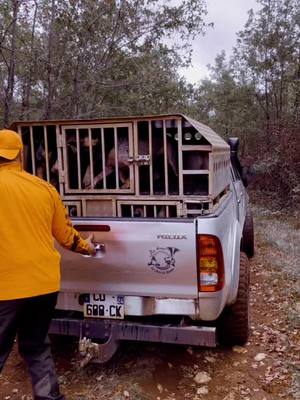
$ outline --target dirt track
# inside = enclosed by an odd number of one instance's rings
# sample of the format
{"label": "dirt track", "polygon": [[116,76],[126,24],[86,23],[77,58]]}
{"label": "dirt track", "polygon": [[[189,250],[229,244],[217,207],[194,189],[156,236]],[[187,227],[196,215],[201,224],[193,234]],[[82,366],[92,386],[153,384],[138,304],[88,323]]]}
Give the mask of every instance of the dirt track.
{"label": "dirt track", "polygon": [[[239,400],[300,399],[300,224],[298,218],[288,220],[284,214],[271,212],[261,208],[255,208],[256,232],[256,255],[251,263],[252,338],[245,347],[223,348],[208,350],[186,347],[160,345],[124,343],[117,355],[106,366],[90,365],[82,370],[78,370],[74,344],[53,347],[62,389],[68,400],[132,399],[139,400],[167,400],[182,399]],[[29,400],[31,391],[25,366],[15,351],[11,356],[0,379],[0,400]]]}

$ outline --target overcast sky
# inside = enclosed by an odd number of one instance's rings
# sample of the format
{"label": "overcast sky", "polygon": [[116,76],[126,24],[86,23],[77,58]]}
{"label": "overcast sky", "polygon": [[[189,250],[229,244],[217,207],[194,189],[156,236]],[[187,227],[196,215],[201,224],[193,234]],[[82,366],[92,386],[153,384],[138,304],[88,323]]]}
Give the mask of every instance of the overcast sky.
{"label": "overcast sky", "polygon": [[207,4],[208,14],[206,20],[208,22],[214,22],[214,28],[208,28],[205,37],[200,36],[193,42],[193,55],[192,66],[186,70],[181,70],[181,74],[184,75],[189,82],[195,83],[204,78],[208,73],[207,64],[213,64],[216,56],[223,49],[230,55],[232,47],[235,45],[236,37],[236,33],[243,28],[248,18],[247,11],[252,8],[257,11],[258,7],[256,0],[207,0]]}

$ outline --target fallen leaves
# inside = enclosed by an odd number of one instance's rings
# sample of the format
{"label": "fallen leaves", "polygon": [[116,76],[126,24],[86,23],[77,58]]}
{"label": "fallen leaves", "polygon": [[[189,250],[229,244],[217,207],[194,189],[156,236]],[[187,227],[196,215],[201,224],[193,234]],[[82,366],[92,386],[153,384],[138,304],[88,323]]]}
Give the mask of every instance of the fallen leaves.
{"label": "fallen leaves", "polygon": [[264,360],[266,358],[266,354],[264,353],[259,353],[254,357],[255,361],[259,361],[257,362]]}
{"label": "fallen leaves", "polygon": [[199,384],[204,384],[210,382],[212,379],[208,373],[204,371],[201,371],[197,373],[194,378],[194,381]]}
{"label": "fallen leaves", "polygon": [[[299,280],[284,270],[288,260],[287,253],[290,249],[279,248],[284,241],[278,239],[275,246],[273,239],[279,237],[283,230],[270,233],[269,222],[262,217],[257,230],[257,240],[260,246],[255,258],[251,262],[251,272],[252,336],[246,346],[235,346],[231,348],[199,349],[195,347],[165,346],[155,344],[149,345],[125,345],[121,353],[107,366],[90,366],[79,372],[74,364],[68,362],[68,353],[63,353],[56,357],[63,390],[68,398],[75,400],[186,400],[281,400],[298,400],[300,391],[300,320],[300,288]],[[0,398],[10,400],[30,400],[31,396],[26,395],[22,385],[16,385],[15,380],[16,375],[14,363],[0,377]],[[300,261],[300,246],[294,251]],[[19,392],[14,394],[13,389],[19,387]],[[296,269],[297,265],[293,264],[290,269]]]}
{"label": "fallen leaves", "polygon": [[233,346],[232,350],[237,353],[242,354],[247,353],[248,350],[246,348],[236,345],[237,346]]}

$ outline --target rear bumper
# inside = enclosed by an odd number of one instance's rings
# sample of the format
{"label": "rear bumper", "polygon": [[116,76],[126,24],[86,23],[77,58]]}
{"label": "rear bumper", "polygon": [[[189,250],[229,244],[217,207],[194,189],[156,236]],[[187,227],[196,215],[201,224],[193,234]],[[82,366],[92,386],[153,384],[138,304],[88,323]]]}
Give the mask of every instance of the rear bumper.
{"label": "rear bumper", "polygon": [[72,336],[80,338],[86,337],[94,340],[99,339],[104,340],[108,338],[112,338],[117,341],[123,340],[134,341],[154,342],[176,344],[199,346],[212,347],[216,347],[216,328],[212,327],[189,326],[144,324],[139,322],[132,322],[105,320],[84,320],[65,318],[54,318],[50,328],[50,333],[54,334]]}
{"label": "rear bumper", "polygon": [[[124,295],[125,317],[141,317],[159,315],[189,316],[197,320],[208,321],[215,321],[220,314],[224,306],[223,299],[223,291],[212,293],[201,293],[201,297],[188,299],[169,297],[157,297]],[[57,310],[66,311],[74,311],[83,312],[83,305],[85,301],[85,294],[70,292],[62,292],[59,293],[57,306]]]}

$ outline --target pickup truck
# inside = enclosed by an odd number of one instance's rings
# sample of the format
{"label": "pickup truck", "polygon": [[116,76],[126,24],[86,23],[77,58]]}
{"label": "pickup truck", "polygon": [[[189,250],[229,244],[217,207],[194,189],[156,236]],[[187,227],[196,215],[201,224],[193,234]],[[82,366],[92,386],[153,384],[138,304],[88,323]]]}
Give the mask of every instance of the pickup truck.
{"label": "pickup truck", "polygon": [[58,247],[62,257],[62,286],[50,332],[57,335],[74,336],[78,338],[82,365],[92,362],[105,362],[113,356],[121,341],[147,341],[213,347],[219,344],[243,344],[248,341],[250,326],[249,297],[249,259],[254,253],[253,223],[245,186],[246,181],[238,157],[238,138],[231,138],[227,143],[208,127],[183,115],[173,115],[77,121],[18,121],[13,126],[23,137],[25,152],[25,168],[57,185],[76,228],[83,236],[93,233],[97,251],[94,257],[81,256]]}

